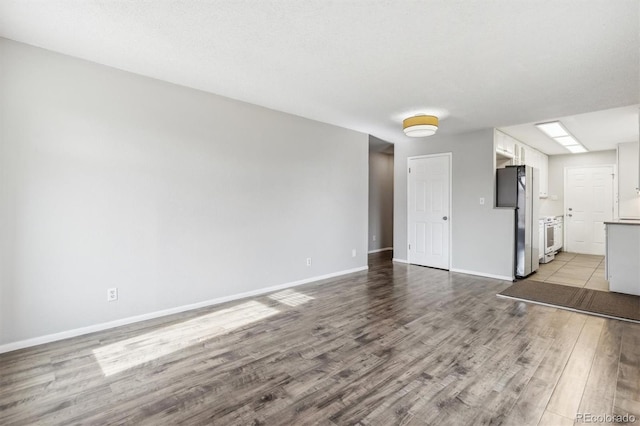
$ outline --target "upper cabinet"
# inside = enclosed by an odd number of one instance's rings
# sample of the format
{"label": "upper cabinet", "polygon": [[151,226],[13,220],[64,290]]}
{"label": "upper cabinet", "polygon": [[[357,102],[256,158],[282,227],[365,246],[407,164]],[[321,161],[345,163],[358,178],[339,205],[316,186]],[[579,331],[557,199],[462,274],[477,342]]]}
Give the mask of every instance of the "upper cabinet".
{"label": "upper cabinet", "polygon": [[507,135],[498,131],[494,131],[494,142],[496,157],[496,167],[501,168],[507,165],[513,164],[515,144],[514,145],[514,140]]}
{"label": "upper cabinet", "polygon": [[501,168],[510,165],[528,165],[539,169],[540,173],[540,179],[539,198],[546,198],[548,195],[548,156],[545,154],[525,144],[498,130],[494,131],[494,142],[496,158],[496,167]]}
{"label": "upper cabinet", "polygon": [[540,160],[539,164],[540,176],[540,198],[548,198],[548,162],[549,158],[546,154],[540,153]]}
{"label": "upper cabinet", "polygon": [[639,146],[638,142],[631,142],[618,144],[617,154],[618,172],[618,181],[619,217],[622,219],[640,219],[640,197],[637,190],[639,183]]}

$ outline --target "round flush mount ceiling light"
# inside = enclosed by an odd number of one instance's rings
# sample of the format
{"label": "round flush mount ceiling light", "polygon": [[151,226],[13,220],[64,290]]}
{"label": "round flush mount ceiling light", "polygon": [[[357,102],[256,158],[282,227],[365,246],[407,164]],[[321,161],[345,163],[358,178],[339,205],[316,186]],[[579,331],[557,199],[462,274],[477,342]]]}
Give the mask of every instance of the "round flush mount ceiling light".
{"label": "round flush mount ceiling light", "polygon": [[436,116],[428,115],[417,115],[412,117],[406,118],[403,122],[404,133],[410,137],[425,137],[435,134],[438,128],[438,119]]}

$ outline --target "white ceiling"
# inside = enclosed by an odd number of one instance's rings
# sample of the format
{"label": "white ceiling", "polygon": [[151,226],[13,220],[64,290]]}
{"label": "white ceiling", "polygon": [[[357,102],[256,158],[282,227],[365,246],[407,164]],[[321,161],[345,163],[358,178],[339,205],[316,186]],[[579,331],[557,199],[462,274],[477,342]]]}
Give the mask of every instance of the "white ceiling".
{"label": "white ceiling", "polygon": [[[406,140],[401,129],[402,119],[419,112],[434,113],[442,118],[439,133],[450,134],[490,127],[505,127],[619,107],[640,104],[640,0],[493,0],[478,1],[433,0],[429,1],[387,0],[247,0],[175,1],[41,0],[0,0],[0,36],[125,70],[368,133],[391,142]],[[581,133],[564,122],[580,139]],[[608,135],[599,133],[603,141]]]}
{"label": "white ceiling", "polygon": [[[613,149],[620,143],[639,141],[639,111],[640,105],[629,106],[564,117],[557,117],[568,131],[590,151],[597,151]],[[541,121],[499,128],[503,132],[549,155],[564,154],[569,154],[569,151],[541,132],[535,125]]]}

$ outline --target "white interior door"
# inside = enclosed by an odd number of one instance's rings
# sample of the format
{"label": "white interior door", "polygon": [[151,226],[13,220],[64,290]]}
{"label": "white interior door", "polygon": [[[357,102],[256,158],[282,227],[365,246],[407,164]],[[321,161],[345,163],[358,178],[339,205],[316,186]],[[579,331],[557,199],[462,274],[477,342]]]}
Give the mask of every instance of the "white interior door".
{"label": "white interior door", "polygon": [[612,220],[613,216],[613,177],[614,171],[613,166],[596,166],[588,167],[565,168],[565,175],[565,251],[588,254],[605,255],[605,229],[604,222]]}
{"label": "white interior door", "polygon": [[445,269],[449,269],[450,207],[450,176],[451,158],[450,154],[409,158],[408,191],[408,259],[409,263],[420,265]]}

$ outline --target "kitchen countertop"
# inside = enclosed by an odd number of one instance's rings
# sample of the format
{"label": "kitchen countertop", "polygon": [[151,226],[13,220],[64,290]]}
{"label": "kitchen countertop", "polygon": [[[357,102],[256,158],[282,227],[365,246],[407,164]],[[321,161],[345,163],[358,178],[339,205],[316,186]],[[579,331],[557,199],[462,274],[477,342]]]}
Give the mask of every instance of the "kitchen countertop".
{"label": "kitchen countertop", "polygon": [[640,225],[640,220],[632,219],[618,219],[620,220],[607,221],[603,222],[607,225]]}

